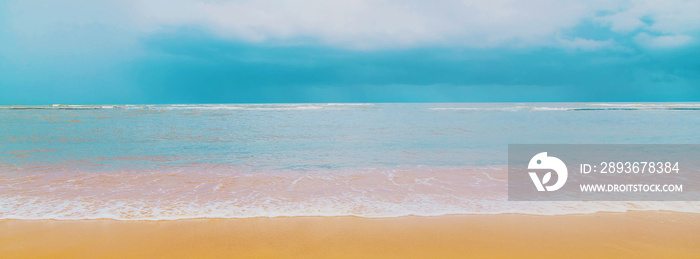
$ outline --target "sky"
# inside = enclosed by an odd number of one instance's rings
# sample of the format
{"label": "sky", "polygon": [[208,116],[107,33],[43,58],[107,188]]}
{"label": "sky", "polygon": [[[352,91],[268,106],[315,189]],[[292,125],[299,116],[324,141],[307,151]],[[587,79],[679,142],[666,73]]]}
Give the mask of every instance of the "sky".
{"label": "sky", "polygon": [[700,101],[700,1],[666,0],[662,1],[472,0],[419,1],[415,0],[341,0],[329,1],[307,0],[230,0],[119,0],[66,0],[60,1],[0,0],[0,105],[85,104],[113,104],[355,102],[668,102]]}

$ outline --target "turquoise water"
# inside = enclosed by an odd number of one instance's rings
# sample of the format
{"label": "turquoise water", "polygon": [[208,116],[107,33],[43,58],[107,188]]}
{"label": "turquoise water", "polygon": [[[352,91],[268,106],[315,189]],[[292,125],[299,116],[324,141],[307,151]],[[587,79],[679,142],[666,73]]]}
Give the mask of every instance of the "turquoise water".
{"label": "turquoise water", "polygon": [[8,106],[0,108],[0,218],[98,218],[139,219],[316,215],[354,215],[367,216],[438,215],[452,213],[575,213],[605,210],[650,209],[671,209],[685,211],[697,209],[697,203],[647,203],[630,205],[611,203],[572,203],[560,206],[538,204],[528,211],[526,203],[505,203],[505,168],[508,144],[608,144],[619,143],[642,144],[700,144],[700,104],[592,104],[548,103],[456,104],[273,104],[81,106]]}
{"label": "turquoise water", "polygon": [[[648,106],[640,106],[641,110],[573,110],[578,109],[608,109],[617,107],[571,104],[360,104],[356,105],[326,104],[290,104],[286,105],[200,105],[130,106],[124,109],[59,110],[55,109],[27,110],[0,109],[0,158],[3,163],[13,165],[48,162],[101,164],[104,169],[111,170],[126,166],[150,166],[165,162],[176,165],[193,162],[244,165],[274,169],[294,169],[337,168],[370,165],[447,165],[451,166],[505,164],[507,144],[528,143],[700,143],[700,110],[650,110]],[[163,156],[166,161],[132,163],[126,162],[108,163],[109,158],[131,156]],[[13,156],[24,151],[51,149],[22,158]]]}

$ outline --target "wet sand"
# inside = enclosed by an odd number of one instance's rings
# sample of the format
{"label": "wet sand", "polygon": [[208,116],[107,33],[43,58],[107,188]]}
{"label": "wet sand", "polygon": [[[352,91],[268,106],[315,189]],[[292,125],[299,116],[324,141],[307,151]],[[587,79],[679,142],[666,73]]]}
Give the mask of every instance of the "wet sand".
{"label": "wet sand", "polygon": [[348,217],[301,217],[156,221],[77,220],[70,221],[40,220],[0,220],[0,256],[7,258],[187,258],[461,258],[600,258],[700,258],[700,214],[671,212],[629,212],[625,213],[601,213],[582,215],[542,216],[513,214],[493,215],[458,215],[431,217],[370,218]]}

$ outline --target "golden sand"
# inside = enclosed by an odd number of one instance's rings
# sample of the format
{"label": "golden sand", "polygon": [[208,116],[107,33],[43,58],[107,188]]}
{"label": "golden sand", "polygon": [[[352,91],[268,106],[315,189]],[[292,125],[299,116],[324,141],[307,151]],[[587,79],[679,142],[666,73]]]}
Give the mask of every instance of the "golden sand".
{"label": "golden sand", "polygon": [[624,213],[600,213],[584,215],[542,216],[512,214],[496,215],[462,215],[431,217],[369,218],[347,217],[308,217],[147,221],[83,220],[69,221],[37,220],[0,220],[0,257],[7,258],[156,258],[369,258],[535,258],[600,258],[700,258],[700,214],[669,212],[628,212]]}

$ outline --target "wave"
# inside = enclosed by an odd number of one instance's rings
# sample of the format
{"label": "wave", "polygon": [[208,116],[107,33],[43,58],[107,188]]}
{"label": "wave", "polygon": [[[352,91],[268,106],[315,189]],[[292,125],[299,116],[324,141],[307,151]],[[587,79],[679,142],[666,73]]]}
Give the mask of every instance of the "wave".
{"label": "wave", "polygon": [[[542,104],[533,103],[528,105],[507,103],[499,104],[422,104],[430,110],[441,111],[493,111],[514,112],[523,111],[544,112],[567,111],[625,111],[648,110],[693,111],[700,110],[700,104],[696,103],[582,103]],[[27,106],[22,105],[0,106],[0,109],[21,110],[43,109],[48,110],[80,110],[103,109],[134,109],[157,110],[241,110],[274,111],[321,110],[356,109],[360,109],[378,105],[403,105],[401,104],[346,103],[295,103],[290,104],[183,104],[161,105],[73,105]],[[448,107],[429,107],[435,105]]]}
{"label": "wave", "polygon": [[456,111],[454,110],[461,111],[518,111],[530,108],[526,106],[516,106],[514,107],[446,107],[428,108],[431,110],[449,110]]}
{"label": "wave", "polygon": [[[225,218],[288,217],[317,216],[325,217],[352,216],[370,218],[387,218],[409,216],[479,215],[516,214],[539,215],[560,215],[591,214],[601,212],[655,211],[669,211],[691,213],[700,213],[697,208],[700,202],[593,202],[589,201],[571,202],[550,202],[545,205],[541,202],[520,202],[516,205],[507,201],[477,201],[470,203],[465,203],[460,206],[447,204],[436,203],[429,197],[416,197],[412,200],[421,202],[397,204],[399,203],[382,202],[359,198],[353,203],[347,203],[333,199],[320,199],[312,203],[286,203],[278,206],[273,199],[264,200],[260,202],[273,205],[254,205],[242,206],[232,202],[192,202],[157,204],[157,205],[134,201],[115,201],[100,204],[84,201],[43,202],[39,199],[12,199],[0,201],[1,206],[15,210],[10,213],[2,213],[0,219],[50,220],[74,220],[97,219],[130,220],[172,220],[210,218]],[[17,200],[28,202],[33,205],[16,208]],[[358,212],[358,208],[365,208],[366,211]]]}
{"label": "wave", "polygon": [[441,107],[429,108],[430,110],[445,111],[499,111],[509,112],[522,111],[547,112],[560,111],[626,111],[649,110],[660,110],[683,111],[691,111],[700,110],[700,104],[624,104],[602,103],[593,103],[591,104],[566,104],[566,106],[525,106],[473,107]]}
{"label": "wave", "polygon": [[0,174],[0,219],[53,219],[68,220],[91,219],[142,220],[168,220],[202,218],[236,218],[304,216],[354,216],[375,218],[409,216],[436,216],[454,214],[496,214],[513,213],[543,215],[582,214],[601,212],[621,212],[633,210],[657,210],[700,213],[700,202],[522,202],[508,201],[505,166],[457,168],[451,167],[428,167],[414,166],[359,168],[335,171],[258,171],[242,166],[196,164],[187,166],[165,168],[155,171],[85,172],[81,169],[38,168],[34,171]]}
{"label": "wave", "polygon": [[162,105],[49,105],[51,106],[43,105],[32,106],[22,105],[0,106],[0,109],[13,110],[87,110],[110,109],[169,110],[253,110],[270,111],[303,110],[330,109],[334,110],[352,108],[362,108],[374,105],[369,103],[342,103],[310,104],[302,103],[300,104],[184,104]]}

